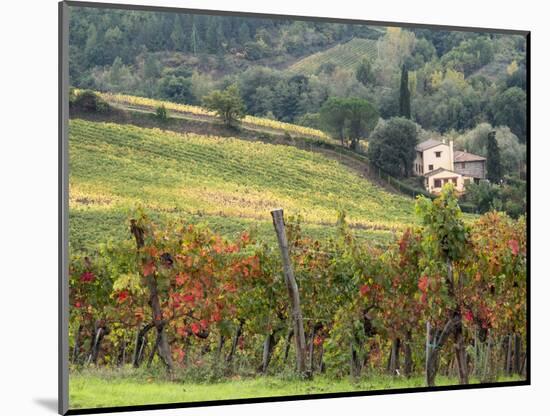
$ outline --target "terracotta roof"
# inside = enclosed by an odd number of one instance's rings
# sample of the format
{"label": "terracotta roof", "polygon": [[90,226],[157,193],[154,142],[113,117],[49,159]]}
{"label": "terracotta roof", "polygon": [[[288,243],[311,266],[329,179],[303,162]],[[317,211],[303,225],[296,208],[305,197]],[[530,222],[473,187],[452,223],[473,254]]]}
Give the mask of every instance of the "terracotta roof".
{"label": "terracotta roof", "polygon": [[444,143],[434,139],[429,139],[416,145],[416,150],[421,152]]}
{"label": "terracotta roof", "polygon": [[438,168],[438,169],[431,171],[423,175],[426,177],[429,177],[442,172],[448,172],[457,176],[462,176],[460,173],[454,172],[444,168]]}
{"label": "terracotta roof", "polygon": [[460,151],[456,150],[455,152],[454,150],[454,162],[466,162],[481,161],[485,161],[486,159],[487,158],[481,156],[462,151]]}

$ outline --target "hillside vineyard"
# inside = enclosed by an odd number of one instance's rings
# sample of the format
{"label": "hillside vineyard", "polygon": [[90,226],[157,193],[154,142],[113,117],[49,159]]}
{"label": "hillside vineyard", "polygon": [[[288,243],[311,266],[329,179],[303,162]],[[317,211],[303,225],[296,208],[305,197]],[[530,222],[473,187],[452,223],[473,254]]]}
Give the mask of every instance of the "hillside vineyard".
{"label": "hillside vineyard", "polygon": [[233,15],[217,16],[209,12],[70,6],[68,120],[68,269],[63,271],[69,284],[67,353],[69,407],[74,410],[219,401],[390,390],[405,391],[467,385],[520,385],[529,383],[528,278],[528,131],[527,108],[528,38],[524,32],[479,32],[425,27],[381,25]]}

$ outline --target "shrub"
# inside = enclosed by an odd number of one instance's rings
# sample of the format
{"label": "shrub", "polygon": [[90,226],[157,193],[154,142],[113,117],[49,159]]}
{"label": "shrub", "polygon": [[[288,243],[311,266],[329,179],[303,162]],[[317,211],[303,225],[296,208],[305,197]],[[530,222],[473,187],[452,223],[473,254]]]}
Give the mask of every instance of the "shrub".
{"label": "shrub", "polygon": [[464,207],[471,207],[474,212],[484,213],[495,209],[505,212],[513,218],[517,218],[526,213],[526,182],[516,178],[505,177],[501,184],[492,184],[484,180],[478,184],[472,183],[467,186],[465,195],[462,197],[465,202],[460,204],[465,212]]}
{"label": "shrub", "polygon": [[73,91],[69,98],[69,103],[70,107],[76,110],[80,111],[98,113],[106,113],[111,111],[111,106],[98,95],[92,91],[85,90],[83,91]]}
{"label": "shrub", "polygon": [[74,104],[77,96],[77,90],[73,87],[72,86],[69,90],[69,104],[71,108]]}
{"label": "shrub", "polygon": [[166,121],[168,118],[166,107],[163,104],[157,107],[156,106],[156,110],[155,114],[157,118],[158,119],[162,121]]}
{"label": "shrub", "polygon": [[245,116],[245,108],[238,89],[236,85],[231,85],[222,91],[216,90],[203,98],[205,106],[210,110],[216,112],[223,120],[227,126],[232,126],[237,121],[241,119]]}

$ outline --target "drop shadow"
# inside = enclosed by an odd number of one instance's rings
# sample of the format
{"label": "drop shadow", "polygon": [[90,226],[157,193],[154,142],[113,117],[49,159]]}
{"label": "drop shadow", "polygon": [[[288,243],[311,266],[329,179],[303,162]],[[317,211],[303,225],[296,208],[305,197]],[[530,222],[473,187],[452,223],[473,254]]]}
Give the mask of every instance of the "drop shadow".
{"label": "drop shadow", "polygon": [[48,410],[53,411],[51,412],[57,413],[58,409],[58,402],[57,398],[34,398],[34,402]]}

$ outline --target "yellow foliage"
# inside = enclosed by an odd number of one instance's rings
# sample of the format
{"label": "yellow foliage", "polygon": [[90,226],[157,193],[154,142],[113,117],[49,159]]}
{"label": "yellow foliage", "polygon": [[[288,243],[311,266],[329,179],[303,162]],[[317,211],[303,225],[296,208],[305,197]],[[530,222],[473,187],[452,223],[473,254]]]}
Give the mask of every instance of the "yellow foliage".
{"label": "yellow foliage", "polygon": [[[139,107],[155,108],[164,105],[167,110],[201,116],[215,116],[216,114],[202,107],[159,100],[122,94],[106,93],[97,92],[99,96],[108,102]],[[261,127],[287,132],[291,134],[308,136],[328,140],[331,138],[325,133],[319,130],[311,128],[253,116],[246,115],[242,122],[246,125]]]}
{"label": "yellow foliage", "polygon": [[188,113],[196,115],[209,115],[213,116],[216,114],[202,107],[176,103],[148,98],[122,94],[106,93],[98,93],[99,96],[109,102],[141,107],[151,107],[155,108],[163,104],[167,110],[172,110],[172,111]]}
{"label": "yellow foliage", "polygon": [[451,82],[460,87],[465,87],[467,84],[463,73],[452,69],[447,69],[445,73],[445,80]]}
{"label": "yellow foliage", "polygon": [[113,284],[113,291],[118,292],[124,290],[128,290],[133,293],[137,295],[141,295],[145,293],[145,291],[142,285],[140,276],[136,273],[128,273],[119,275]]}
{"label": "yellow foliage", "polygon": [[437,70],[432,73],[430,78],[432,89],[436,90],[439,89],[444,81],[452,83],[461,88],[467,87],[467,82],[462,72],[451,69],[447,69],[444,74],[442,71]]}
{"label": "yellow foliage", "polygon": [[513,75],[519,68],[516,60],[514,60],[508,65],[506,70],[508,75]]}
{"label": "yellow foliage", "polygon": [[401,28],[399,27],[387,27],[387,33],[389,37],[399,37],[401,33]]}
{"label": "yellow foliage", "polygon": [[411,94],[412,95],[414,95],[416,93],[417,85],[417,75],[416,71],[409,71],[408,76],[409,76],[409,80],[408,87]]}
{"label": "yellow foliage", "polygon": [[430,78],[432,89],[437,90],[441,85],[443,81],[443,75],[442,71],[436,71],[432,73]]}

